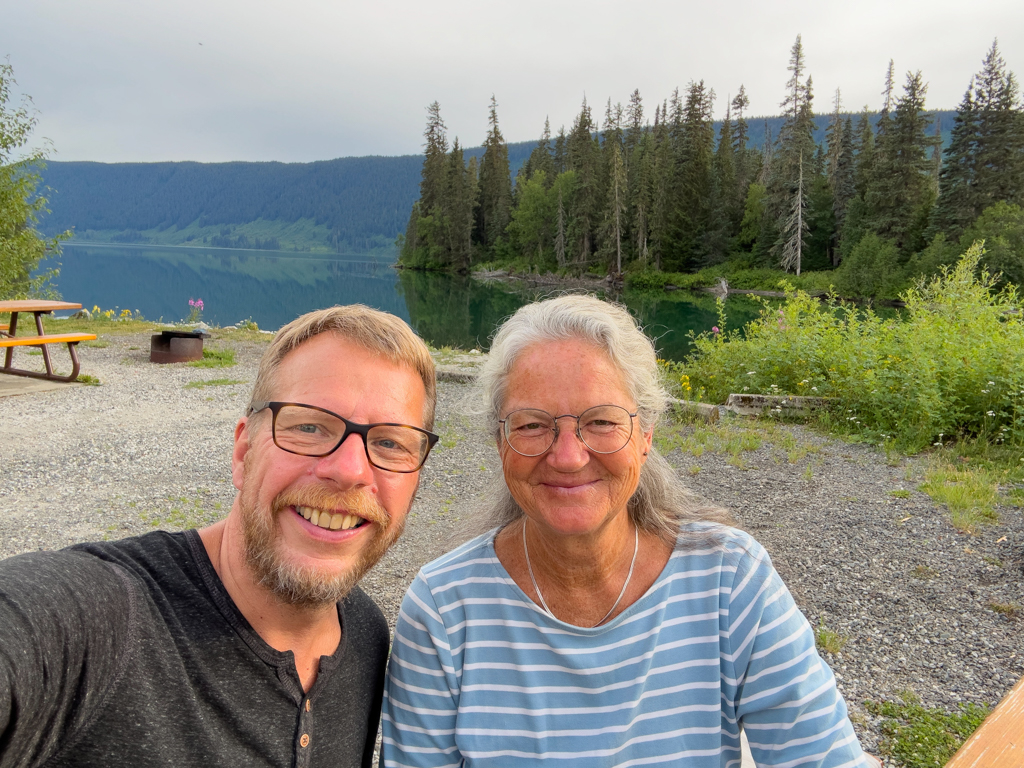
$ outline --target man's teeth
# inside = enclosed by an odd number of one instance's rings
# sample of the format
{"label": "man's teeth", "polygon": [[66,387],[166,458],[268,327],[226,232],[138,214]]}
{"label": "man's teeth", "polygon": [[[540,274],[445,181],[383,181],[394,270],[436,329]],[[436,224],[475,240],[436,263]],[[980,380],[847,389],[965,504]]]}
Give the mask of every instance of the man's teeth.
{"label": "man's teeth", "polygon": [[347,530],[358,526],[365,522],[361,517],[348,514],[335,514],[304,506],[295,507],[302,516],[313,524],[325,529],[336,530]]}

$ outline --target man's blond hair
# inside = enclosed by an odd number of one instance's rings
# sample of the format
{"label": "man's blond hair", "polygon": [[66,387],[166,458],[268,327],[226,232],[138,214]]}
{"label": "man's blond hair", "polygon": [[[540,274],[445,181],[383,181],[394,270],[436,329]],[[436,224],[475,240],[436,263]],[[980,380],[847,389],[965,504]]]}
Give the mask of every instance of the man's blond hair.
{"label": "man's blond hair", "polygon": [[253,390],[250,403],[272,401],[277,372],[284,357],[305,342],[322,333],[329,332],[379,355],[395,364],[410,366],[420,377],[425,388],[424,427],[429,430],[433,427],[436,398],[435,369],[433,360],[425,344],[404,321],[394,315],[359,304],[351,304],[314,311],[303,315],[281,328],[262,357]]}

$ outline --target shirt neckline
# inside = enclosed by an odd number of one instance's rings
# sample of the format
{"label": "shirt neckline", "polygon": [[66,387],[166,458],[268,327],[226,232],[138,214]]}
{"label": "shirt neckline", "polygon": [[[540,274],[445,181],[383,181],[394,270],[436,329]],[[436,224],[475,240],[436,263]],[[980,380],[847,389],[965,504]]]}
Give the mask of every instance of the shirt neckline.
{"label": "shirt neckline", "polygon": [[203,582],[216,606],[224,618],[257,657],[278,670],[278,677],[284,679],[281,673],[297,686],[299,697],[310,698],[337,666],[347,650],[348,634],[345,630],[344,600],[336,603],[341,629],[341,641],[331,656],[321,656],[316,681],[309,691],[302,691],[293,652],[289,650],[280,651],[272,647],[256,632],[231,598],[217,572],[197,530],[191,529],[184,532],[186,542]]}
{"label": "shirt neckline", "polygon": [[610,621],[595,627],[583,627],[566,622],[546,612],[525,593],[506,570],[497,555],[494,546],[494,540],[502,528],[495,528],[486,534],[485,546],[487,552],[493,560],[493,566],[501,579],[511,590],[518,599],[546,621],[564,631],[587,636],[597,636],[618,627],[643,607],[660,587],[665,579],[675,553],[675,550],[655,580],[644,594]]}

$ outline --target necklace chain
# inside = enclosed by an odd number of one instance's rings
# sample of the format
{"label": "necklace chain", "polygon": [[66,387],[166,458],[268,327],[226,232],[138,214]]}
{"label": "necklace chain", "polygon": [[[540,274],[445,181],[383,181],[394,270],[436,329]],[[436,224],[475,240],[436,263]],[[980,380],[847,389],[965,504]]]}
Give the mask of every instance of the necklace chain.
{"label": "necklace chain", "polygon": [[[638,527],[635,527],[635,534],[634,551],[628,573],[619,595],[605,616],[592,626],[596,627],[601,625],[612,615],[624,596],[633,574],[639,547],[639,534]],[[529,575],[534,588],[546,613],[553,618],[557,618],[546,602],[533,572],[526,539],[526,522],[524,518],[523,529],[523,546]]]}

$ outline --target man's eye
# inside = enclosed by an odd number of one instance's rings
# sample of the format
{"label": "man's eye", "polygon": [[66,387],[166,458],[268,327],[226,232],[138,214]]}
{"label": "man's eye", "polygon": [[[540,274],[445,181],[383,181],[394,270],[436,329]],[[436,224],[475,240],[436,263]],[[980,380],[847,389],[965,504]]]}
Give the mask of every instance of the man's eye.
{"label": "man's eye", "polygon": [[304,434],[316,434],[320,432],[320,428],[317,424],[308,423],[306,424],[302,424],[296,425],[293,429]]}

